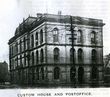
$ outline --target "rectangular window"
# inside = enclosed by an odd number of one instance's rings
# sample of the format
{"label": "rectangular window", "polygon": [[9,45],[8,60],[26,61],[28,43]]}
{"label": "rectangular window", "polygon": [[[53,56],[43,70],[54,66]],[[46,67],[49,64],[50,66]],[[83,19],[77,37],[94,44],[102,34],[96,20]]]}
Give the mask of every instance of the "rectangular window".
{"label": "rectangular window", "polygon": [[91,32],[91,43],[96,43],[96,32],[92,31],[94,32]]}

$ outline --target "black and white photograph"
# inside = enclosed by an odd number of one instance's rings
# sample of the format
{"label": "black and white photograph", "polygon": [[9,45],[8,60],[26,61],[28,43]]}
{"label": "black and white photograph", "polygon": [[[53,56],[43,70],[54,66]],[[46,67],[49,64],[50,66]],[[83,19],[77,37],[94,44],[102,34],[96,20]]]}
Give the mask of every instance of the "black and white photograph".
{"label": "black and white photograph", "polygon": [[[0,19],[0,57],[0,96],[4,95],[4,97],[45,97],[49,96],[54,97],[52,96],[60,97],[58,96],[69,97],[87,96],[98,97],[106,97],[110,96],[110,61],[110,28],[110,0],[0,0],[0,14],[1,12]],[[9,95],[5,95],[5,91],[6,92]],[[104,95],[108,92],[108,96]],[[15,89],[16,93],[13,93]],[[3,90],[4,92],[1,92]],[[78,90],[78,92],[75,91]]]}

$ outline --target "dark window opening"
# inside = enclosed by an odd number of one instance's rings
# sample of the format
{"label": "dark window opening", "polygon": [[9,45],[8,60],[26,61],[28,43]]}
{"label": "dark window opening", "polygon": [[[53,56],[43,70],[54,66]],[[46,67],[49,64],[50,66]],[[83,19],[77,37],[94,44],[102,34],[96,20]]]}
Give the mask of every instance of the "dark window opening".
{"label": "dark window opening", "polygon": [[76,72],[76,68],[74,67],[73,66],[70,70],[70,78],[71,82],[72,82],[76,83],[75,82],[76,78],[75,80]]}
{"label": "dark window opening", "polygon": [[95,49],[93,49],[92,52],[92,57],[91,55],[92,59],[92,63],[96,62],[94,63],[96,63],[97,59],[97,53]]}
{"label": "dark window opening", "polygon": [[38,32],[36,32],[36,47],[38,44]]}
{"label": "dark window opening", "polygon": [[34,52],[32,52],[32,65],[34,65]]}
{"label": "dark window opening", "polygon": [[84,68],[83,67],[79,67],[78,70],[78,80],[79,84],[85,83],[84,82]]}
{"label": "dark window opening", "polygon": [[75,63],[75,49],[72,49],[71,47],[70,52],[70,62],[74,63],[72,62],[74,61]]}
{"label": "dark window opening", "polygon": [[43,81],[44,79],[44,68],[42,66],[41,71],[41,75]]}
{"label": "dark window opening", "polygon": [[24,54],[24,66],[26,66],[26,54]]}
{"label": "dark window opening", "polygon": [[91,43],[96,43],[96,32],[92,31],[94,32],[91,32]]}
{"label": "dark window opening", "polygon": [[54,28],[53,33],[53,42],[58,42],[58,29],[56,28]]}
{"label": "dark window opening", "polygon": [[33,68],[32,71],[32,86],[35,82],[35,73]]}
{"label": "dark window opening", "polygon": [[81,43],[83,40],[82,41],[83,37],[82,39],[83,35],[82,37],[82,31],[80,30],[78,30],[78,43]]}
{"label": "dark window opening", "polygon": [[39,80],[39,68],[36,69],[37,76],[37,80]]}
{"label": "dark window opening", "polygon": [[22,67],[23,66],[22,61],[22,56],[20,54],[20,66]]}
{"label": "dark window opening", "polygon": [[56,48],[54,50],[54,61],[59,61],[59,50],[60,49]]}
{"label": "dark window opening", "polygon": [[31,39],[31,46],[34,47],[34,36],[32,34]]}
{"label": "dark window opening", "polygon": [[39,54],[37,50],[36,52],[36,64],[40,63],[39,62]]}
{"label": "dark window opening", "polygon": [[43,49],[41,49],[41,61],[40,59],[41,63],[44,61],[44,56]]}
{"label": "dark window opening", "polygon": [[20,52],[22,52],[22,41],[20,39]]}
{"label": "dark window opening", "polygon": [[60,78],[60,68],[59,67],[55,67],[54,70],[54,79],[56,80]]}
{"label": "dark window opening", "polygon": [[24,36],[24,51],[26,48],[26,41]]}
{"label": "dark window opening", "polygon": [[92,67],[92,78],[93,80],[97,80],[98,78],[98,71],[97,67]]}
{"label": "dark window opening", "polygon": [[16,55],[18,52],[18,44],[17,42],[15,46],[16,50]]}
{"label": "dark window opening", "polygon": [[78,49],[78,61],[79,63],[83,62],[83,53],[82,49]]}
{"label": "dark window opening", "polygon": [[40,43],[43,43],[43,30],[41,28],[40,35]]}

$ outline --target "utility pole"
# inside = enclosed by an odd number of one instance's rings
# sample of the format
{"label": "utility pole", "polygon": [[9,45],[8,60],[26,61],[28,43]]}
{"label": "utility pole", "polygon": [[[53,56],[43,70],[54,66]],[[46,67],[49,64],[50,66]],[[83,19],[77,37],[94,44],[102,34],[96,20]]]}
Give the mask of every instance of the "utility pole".
{"label": "utility pole", "polygon": [[73,52],[74,48],[74,29],[72,23],[72,16],[70,16],[70,21],[71,25],[70,29],[71,33],[71,38],[70,38],[72,43],[72,47],[73,59],[72,58],[73,62],[73,66],[74,64],[74,50]]}

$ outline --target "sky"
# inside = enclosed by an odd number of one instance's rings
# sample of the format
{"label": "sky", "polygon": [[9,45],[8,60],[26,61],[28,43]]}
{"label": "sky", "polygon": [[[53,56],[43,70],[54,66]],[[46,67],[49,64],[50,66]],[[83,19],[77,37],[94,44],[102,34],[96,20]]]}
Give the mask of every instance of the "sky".
{"label": "sky", "polygon": [[18,25],[23,21],[23,17],[24,18],[26,19],[29,15],[34,16],[36,16],[37,13],[45,13],[58,14],[58,11],[60,11],[63,13],[61,14],[68,15],[79,16],[91,18],[102,19],[105,24],[105,25],[103,28],[103,33],[104,51],[104,55],[109,54],[110,52],[110,42],[109,44],[110,38],[109,39],[110,35],[110,1],[108,0],[0,0],[0,60],[1,62],[6,61],[8,62],[9,58],[9,49],[8,42],[10,38],[14,36],[15,30]]}

